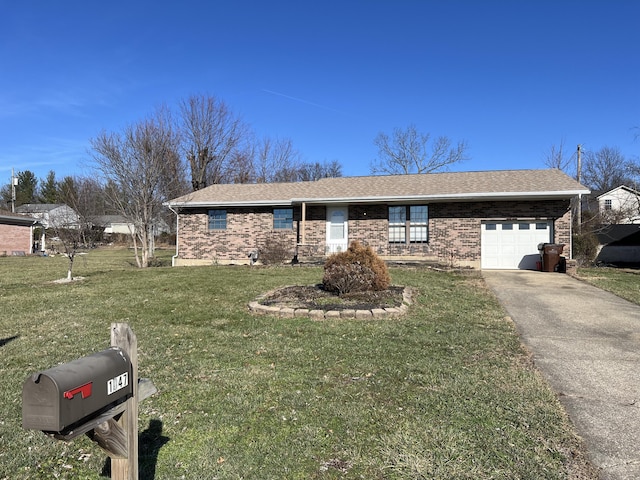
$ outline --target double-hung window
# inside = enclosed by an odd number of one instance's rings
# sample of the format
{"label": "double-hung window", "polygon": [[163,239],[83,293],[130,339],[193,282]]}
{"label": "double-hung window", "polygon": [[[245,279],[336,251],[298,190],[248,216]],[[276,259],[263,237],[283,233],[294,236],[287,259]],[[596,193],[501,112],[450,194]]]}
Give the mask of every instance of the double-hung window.
{"label": "double-hung window", "polygon": [[389,243],[406,243],[406,207],[402,206],[391,206],[389,209]]}
{"label": "double-hung window", "polygon": [[227,226],[227,214],[226,210],[217,209],[215,210],[208,210],[208,224],[209,230],[225,230]]}
{"label": "double-hung window", "polygon": [[409,206],[410,243],[426,243],[428,240],[428,207],[424,205]]}
{"label": "double-hung window", "polygon": [[293,209],[289,208],[281,208],[279,209],[274,209],[273,214],[273,229],[293,229]]}
{"label": "double-hung window", "polygon": [[428,205],[412,205],[410,206],[389,206],[389,243],[424,243],[428,242]]}

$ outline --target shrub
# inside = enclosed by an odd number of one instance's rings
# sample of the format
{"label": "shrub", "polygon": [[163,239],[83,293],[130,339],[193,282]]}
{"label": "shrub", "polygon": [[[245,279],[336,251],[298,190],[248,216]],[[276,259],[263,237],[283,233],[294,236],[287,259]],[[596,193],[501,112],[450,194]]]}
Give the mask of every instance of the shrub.
{"label": "shrub", "polygon": [[368,291],[371,290],[375,275],[373,271],[369,268],[360,264],[353,263],[351,264],[334,264],[325,269],[323,279],[323,283],[325,290],[337,293],[339,295],[354,292]]}
{"label": "shrub", "polygon": [[575,234],[573,237],[573,257],[582,265],[592,264],[598,254],[599,244],[598,240],[595,234],[591,232],[585,232],[587,233]]}
{"label": "shrub", "polygon": [[274,235],[266,239],[259,249],[259,254],[258,259],[265,265],[269,265],[282,264],[294,257],[294,253],[290,246],[290,242],[282,235],[274,234]]}
{"label": "shrub", "polygon": [[342,294],[357,291],[378,291],[387,289],[391,281],[386,263],[369,247],[365,247],[355,240],[346,251],[331,255],[326,261],[324,267],[323,285],[326,290]]}

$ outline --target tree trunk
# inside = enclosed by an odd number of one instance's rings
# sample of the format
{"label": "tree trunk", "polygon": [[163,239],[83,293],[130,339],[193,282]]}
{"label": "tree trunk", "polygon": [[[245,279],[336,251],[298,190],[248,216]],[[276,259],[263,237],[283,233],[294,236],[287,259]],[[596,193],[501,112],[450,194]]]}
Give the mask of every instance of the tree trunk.
{"label": "tree trunk", "polygon": [[72,275],[73,269],[74,255],[72,254],[68,254],[69,262],[67,276],[67,281],[72,281],[73,279],[73,273]]}
{"label": "tree trunk", "polygon": [[133,234],[132,236],[134,249],[134,254],[136,259],[136,263],[138,267],[138,268],[142,268],[141,260],[139,255],[138,253],[137,238],[137,234]]}

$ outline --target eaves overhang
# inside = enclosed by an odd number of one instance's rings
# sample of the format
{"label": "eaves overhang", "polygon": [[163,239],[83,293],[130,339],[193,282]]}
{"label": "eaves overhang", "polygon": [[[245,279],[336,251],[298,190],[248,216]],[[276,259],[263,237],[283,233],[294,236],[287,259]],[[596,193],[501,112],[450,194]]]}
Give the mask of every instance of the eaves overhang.
{"label": "eaves overhang", "polygon": [[262,206],[289,206],[293,205],[292,200],[263,200],[259,201],[206,201],[184,202],[166,202],[162,204],[165,206],[175,208],[206,208],[229,207],[239,207]]}
{"label": "eaves overhang", "polygon": [[0,223],[3,224],[17,225],[26,226],[32,226],[40,224],[40,220],[35,218],[29,217],[23,217],[8,215],[0,215]]}
{"label": "eaves overhang", "polygon": [[631,194],[635,196],[639,196],[640,192],[639,191],[629,187],[623,185],[602,193],[595,198],[599,199],[603,197],[611,195],[615,192],[619,190],[624,190]]}
{"label": "eaves overhang", "polygon": [[232,207],[281,206],[290,206],[304,204],[330,204],[369,203],[401,203],[424,202],[449,202],[531,200],[569,199],[581,195],[585,195],[591,192],[587,189],[582,190],[550,191],[516,192],[487,192],[411,195],[391,195],[387,196],[381,195],[375,195],[363,197],[350,196],[330,197],[316,197],[284,199],[276,199],[231,201],[201,201],[165,202],[163,205],[174,208],[209,208]]}
{"label": "eaves overhang", "polygon": [[291,204],[321,204],[370,203],[395,203],[418,202],[455,202],[474,201],[478,200],[485,201],[530,200],[563,199],[569,199],[577,196],[581,194],[589,194],[590,190],[571,190],[565,191],[510,192],[485,192],[457,194],[409,195],[355,197],[302,198],[293,198]]}

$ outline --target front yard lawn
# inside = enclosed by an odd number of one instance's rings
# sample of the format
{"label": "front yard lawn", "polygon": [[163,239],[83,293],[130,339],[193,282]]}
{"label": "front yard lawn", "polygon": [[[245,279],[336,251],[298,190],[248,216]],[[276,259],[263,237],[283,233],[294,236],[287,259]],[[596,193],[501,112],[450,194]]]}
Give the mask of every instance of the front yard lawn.
{"label": "front yard lawn", "polygon": [[128,322],[138,337],[140,377],[151,377],[160,392],[140,405],[140,479],[159,479],[535,479],[591,478],[579,443],[557,399],[532,365],[510,322],[479,276],[437,272],[422,268],[390,269],[393,284],[413,287],[417,292],[408,314],[400,318],[362,321],[346,319],[318,321],[251,316],[246,305],[260,294],[285,285],[313,285],[322,279],[322,269],[310,267],[259,268],[218,266],[183,268],[162,267],[138,270],[128,264],[127,251],[95,250],[79,259],[74,272],[85,279],[71,284],[50,283],[67,272],[64,258],[0,258],[0,479],[54,478],[99,479],[108,457],[84,436],[67,444],[21,428],[21,389],[27,375],[108,347],[110,322]]}
{"label": "front yard lawn", "polygon": [[580,268],[577,275],[584,280],[602,289],[610,292],[633,303],[640,304],[640,270],[609,268]]}

